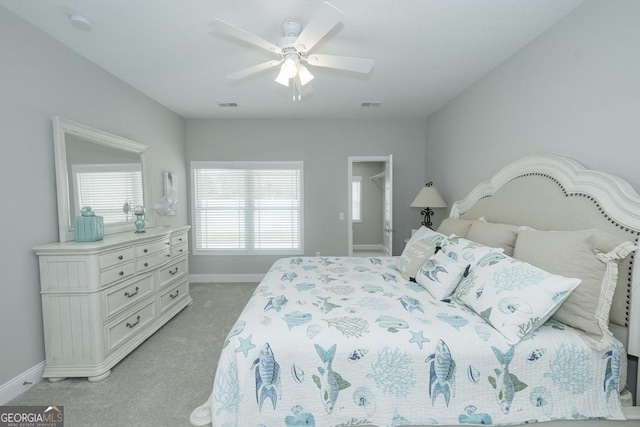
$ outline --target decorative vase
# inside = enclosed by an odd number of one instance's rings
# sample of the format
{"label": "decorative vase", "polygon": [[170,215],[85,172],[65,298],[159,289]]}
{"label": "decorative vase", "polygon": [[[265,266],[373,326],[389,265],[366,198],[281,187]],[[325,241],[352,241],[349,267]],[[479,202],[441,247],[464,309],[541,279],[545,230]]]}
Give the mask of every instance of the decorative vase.
{"label": "decorative vase", "polygon": [[135,233],[144,233],[146,232],[145,227],[145,220],[144,218],[145,214],[143,213],[135,213],[136,218],[135,223],[134,222],[136,228]]}
{"label": "decorative vase", "polygon": [[81,216],[75,217],[75,242],[95,242],[103,239],[104,235],[104,224],[102,216],[96,216],[91,207],[87,206],[81,209]]}
{"label": "decorative vase", "polygon": [[135,233],[144,233],[146,232],[145,227],[145,216],[144,209],[135,209],[134,212],[136,219],[134,223],[136,228]]}

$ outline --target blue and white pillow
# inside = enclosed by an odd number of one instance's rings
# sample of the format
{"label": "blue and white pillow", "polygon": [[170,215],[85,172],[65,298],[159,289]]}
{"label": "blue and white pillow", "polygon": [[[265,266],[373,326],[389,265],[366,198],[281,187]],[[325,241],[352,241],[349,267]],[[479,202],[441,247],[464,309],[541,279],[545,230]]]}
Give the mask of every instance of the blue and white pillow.
{"label": "blue and white pillow", "polygon": [[441,251],[428,258],[422,266],[415,277],[416,282],[428,291],[436,300],[443,300],[449,297],[456,288],[469,268],[469,264],[457,261],[448,256]]}
{"label": "blue and white pillow", "polygon": [[491,252],[500,252],[504,251],[500,248],[494,248],[462,238],[452,233],[446,240],[442,241],[441,246],[446,255],[455,260],[471,264],[472,268],[483,256]]}
{"label": "blue and white pillow", "polygon": [[549,273],[523,261],[517,260],[498,252],[489,252],[479,259],[455,290],[455,296],[504,336],[512,346],[523,340],[531,337],[535,330],[550,318],[576,287],[581,283],[580,279],[566,277]]}

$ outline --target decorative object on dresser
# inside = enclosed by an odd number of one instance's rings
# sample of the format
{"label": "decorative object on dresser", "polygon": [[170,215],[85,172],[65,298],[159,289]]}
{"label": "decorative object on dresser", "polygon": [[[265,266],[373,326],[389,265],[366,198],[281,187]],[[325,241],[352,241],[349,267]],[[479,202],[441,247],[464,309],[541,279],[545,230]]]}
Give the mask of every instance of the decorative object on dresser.
{"label": "decorative object on dresser", "polygon": [[108,235],[101,242],[89,243],[62,242],[37,246],[33,249],[39,257],[46,360],[43,376],[53,381],[71,377],[87,377],[93,383],[109,376],[110,369],[192,301],[189,290],[188,247],[188,226],[150,228],[143,234],[127,232]]}
{"label": "decorative object on dresser", "polygon": [[134,223],[136,228],[135,233],[144,233],[146,232],[145,227],[145,210],[143,206],[136,206],[134,209],[134,213],[136,217],[135,223]]}
{"label": "decorative object on dresser", "polygon": [[81,216],[76,217],[75,222],[75,242],[92,242],[102,240],[104,236],[104,228],[103,217],[95,215],[91,207],[86,206],[81,209]]}
{"label": "decorative object on dresser", "polygon": [[176,178],[174,173],[170,172],[164,172],[164,183],[165,193],[163,197],[155,203],[153,210],[161,219],[163,226],[166,226],[165,219],[168,216],[175,216],[177,211],[177,206],[178,202],[177,195]]}
{"label": "decorative object on dresser", "polygon": [[448,207],[437,190],[433,185],[433,182],[428,182],[425,187],[423,187],[409,207],[418,208],[423,208],[421,214],[425,216],[421,224],[432,229],[431,215],[435,212],[430,208],[441,208]]}

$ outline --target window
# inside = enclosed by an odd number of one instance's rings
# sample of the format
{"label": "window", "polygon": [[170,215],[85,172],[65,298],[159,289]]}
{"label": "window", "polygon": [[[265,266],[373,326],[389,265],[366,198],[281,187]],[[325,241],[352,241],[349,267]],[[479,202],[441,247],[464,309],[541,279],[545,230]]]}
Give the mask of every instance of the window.
{"label": "window", "polygon": [[362,176],[352,176],[352,222],[362,222]]}
{"label": "window", "polygon": [[194,230],[194,254],[303,254],[303,205],[302,200],[303,162],[210,162],[192,161],[191,165],[192,185],[192,210]]}
{"label": "window", "polygon": [[125,223],[128,219],[123,210],[124,203],[128,202],[130,206],[143,205],[142,176],[140,163],[125,164],[121,163],[118,164],[80,164],[72,166],[72,173],[74,182],[75,192],[73,196],[75,200],[71,202],[76,216],[80,215],[81,208],[89,205],[96,214],[103,216],[104,225]]}

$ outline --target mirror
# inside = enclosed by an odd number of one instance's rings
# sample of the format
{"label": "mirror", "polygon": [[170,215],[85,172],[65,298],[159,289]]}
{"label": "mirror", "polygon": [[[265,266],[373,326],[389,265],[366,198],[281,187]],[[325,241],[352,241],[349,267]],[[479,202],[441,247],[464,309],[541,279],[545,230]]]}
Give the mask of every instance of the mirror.
{"label": "mirror", "polygon": [[153,215],[148,211],[151,203],[148,175],[148,147],[137,142],[58,117],[54,117],[54,141],[60,242],[75,240],[74,227],[75,217],[80,215],[80,211],[83,206],[91,206],[97,215],[104,216],[104,234],[135,230],[133,208],[138,205],[147,206],[146,224],[150,228]]}

